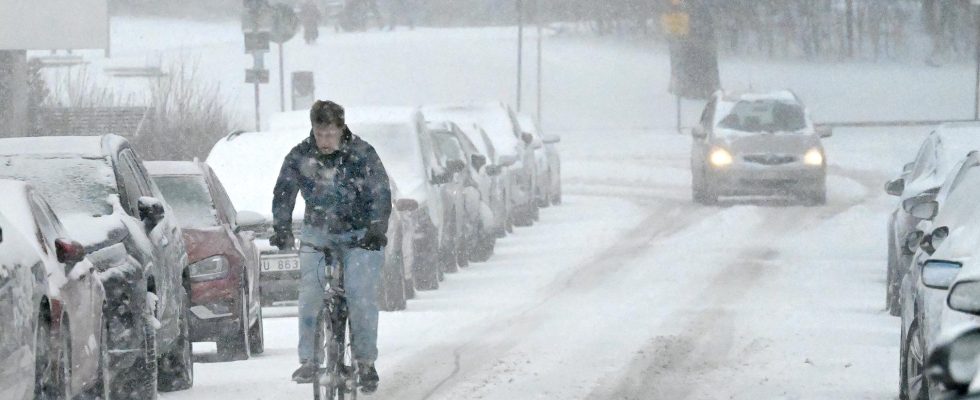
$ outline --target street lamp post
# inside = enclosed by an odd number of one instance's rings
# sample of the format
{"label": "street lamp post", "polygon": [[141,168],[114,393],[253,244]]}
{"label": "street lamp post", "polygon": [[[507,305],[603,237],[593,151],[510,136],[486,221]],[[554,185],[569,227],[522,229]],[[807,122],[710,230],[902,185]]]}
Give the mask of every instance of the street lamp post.
{"label": "street lamp post", "polygon": [[517,0],[518,26],[518,43],[517,66],[517,102],[516,100],[517,111],[521,111],[522,99],[522,78],[523,56],[523,44],[524,16],[524,0]]}

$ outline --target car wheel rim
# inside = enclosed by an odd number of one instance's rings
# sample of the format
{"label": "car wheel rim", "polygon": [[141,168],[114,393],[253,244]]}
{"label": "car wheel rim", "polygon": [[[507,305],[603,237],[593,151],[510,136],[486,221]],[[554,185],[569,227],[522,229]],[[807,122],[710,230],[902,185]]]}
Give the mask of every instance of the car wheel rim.
{"label": "car wheel rim", "polygon": [[917,337],[919,332],[916,329],[913,333],[913,338],[909,344],[908,353],[906,357],[906,367],[907,387],[910,398],[917,398],[923,387],[923,378],[922,367],[923,363],[922,348],[920,341]]}

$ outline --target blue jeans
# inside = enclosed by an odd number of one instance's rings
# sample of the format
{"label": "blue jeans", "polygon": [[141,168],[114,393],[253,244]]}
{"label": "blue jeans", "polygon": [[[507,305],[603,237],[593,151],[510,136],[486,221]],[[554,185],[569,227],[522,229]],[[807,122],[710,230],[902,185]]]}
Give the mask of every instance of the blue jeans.
{"label": "blue jeans", "polygon": [[314,360],[314,340],[317,316],[322,307],[327,279],[327,269],[324,253],[309,246],[339,248],[342,254],[333,254],[334,259],[343,258],[345,267],[344,276],[344,284],[349,312],[353,356],[355,360],[363,362],[374,362],[377,358],[377,333],[379,313],[378,299],[381,281],[381,272],[384,262],[384,249],[377,251],[371,251],[360,248],[349,248],[352,240],[361,238],[364,234],[363,230],[340,234],[332,234],[324,230],[304,227],[301,233],[302,245],[300,249],[301,277],[299,285],[299,337],[298,354],[301,363]]}

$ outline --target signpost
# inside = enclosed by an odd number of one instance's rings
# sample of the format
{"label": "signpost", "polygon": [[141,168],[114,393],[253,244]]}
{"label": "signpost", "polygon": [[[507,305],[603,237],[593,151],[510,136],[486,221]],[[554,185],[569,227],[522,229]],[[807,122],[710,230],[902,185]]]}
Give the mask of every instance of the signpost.
{"label": "signpost", "polygon": [[273,9],[273,14],[270,40],[278,44],[279,66],[280,102],[280,111],[285,112],[284,87],[284,61],[283,44],[293,38],[298,31],[300,22],[293,8],[286,4],[277,4]]}
{"label": "signpost", "polygon": [[974,120],[980,120],[980,0],[971,0],[971,4],[974,9],[974,19],[977,26],[976,45],[975,53],[976,61],[975,86],[974,87],[975,91]]}
{"label": "signpost", "polygon": [[269,51],[271,37],[269,15],[270,6],[263,0],[243,0],[245,11],[242,16],[242,26],[244,37],[245,53],[253,55],[253,67],[245,70],[245,82],[254,84],[255,120],[255,131],[261,131],[260,100],[260,84],[265,84],[269,82],[269,71],[264,68],[264,54]]}

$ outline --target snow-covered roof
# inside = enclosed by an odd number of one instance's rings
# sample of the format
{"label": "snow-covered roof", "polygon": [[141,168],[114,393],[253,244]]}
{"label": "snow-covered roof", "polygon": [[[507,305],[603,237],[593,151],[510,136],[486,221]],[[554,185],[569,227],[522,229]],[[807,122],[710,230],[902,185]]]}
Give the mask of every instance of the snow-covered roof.
{"label": "snow-covered roof", "polygon": [[777,90],[765,92],[761,91],[721,91],[721,97],[723,101],[731,102],[744,101],[773,100],[794,103],[799,103],[798,99],[792,91],[785,89]]}
{"label": "snow-covered roof", "polygon": [[[519,154],[520,143],[516,135],[514,123],[510,116],[509,108],[500,102],[466,103],[446,105],[431,105],[423,107],[423,113],[427,119],[436,120],[450,120],[461,126],[472,124],[480,125],[484,129],[494,146],[498,157],[502,155],[515,155]],[[475,137],[470,140],[476,142]]]}
{"label": "snow-covered roof", "polygon": [[204,173],[198,163],[190,161],[145,161],[144,164],[150,174],[154,176],[169,175],[201,175]]}

